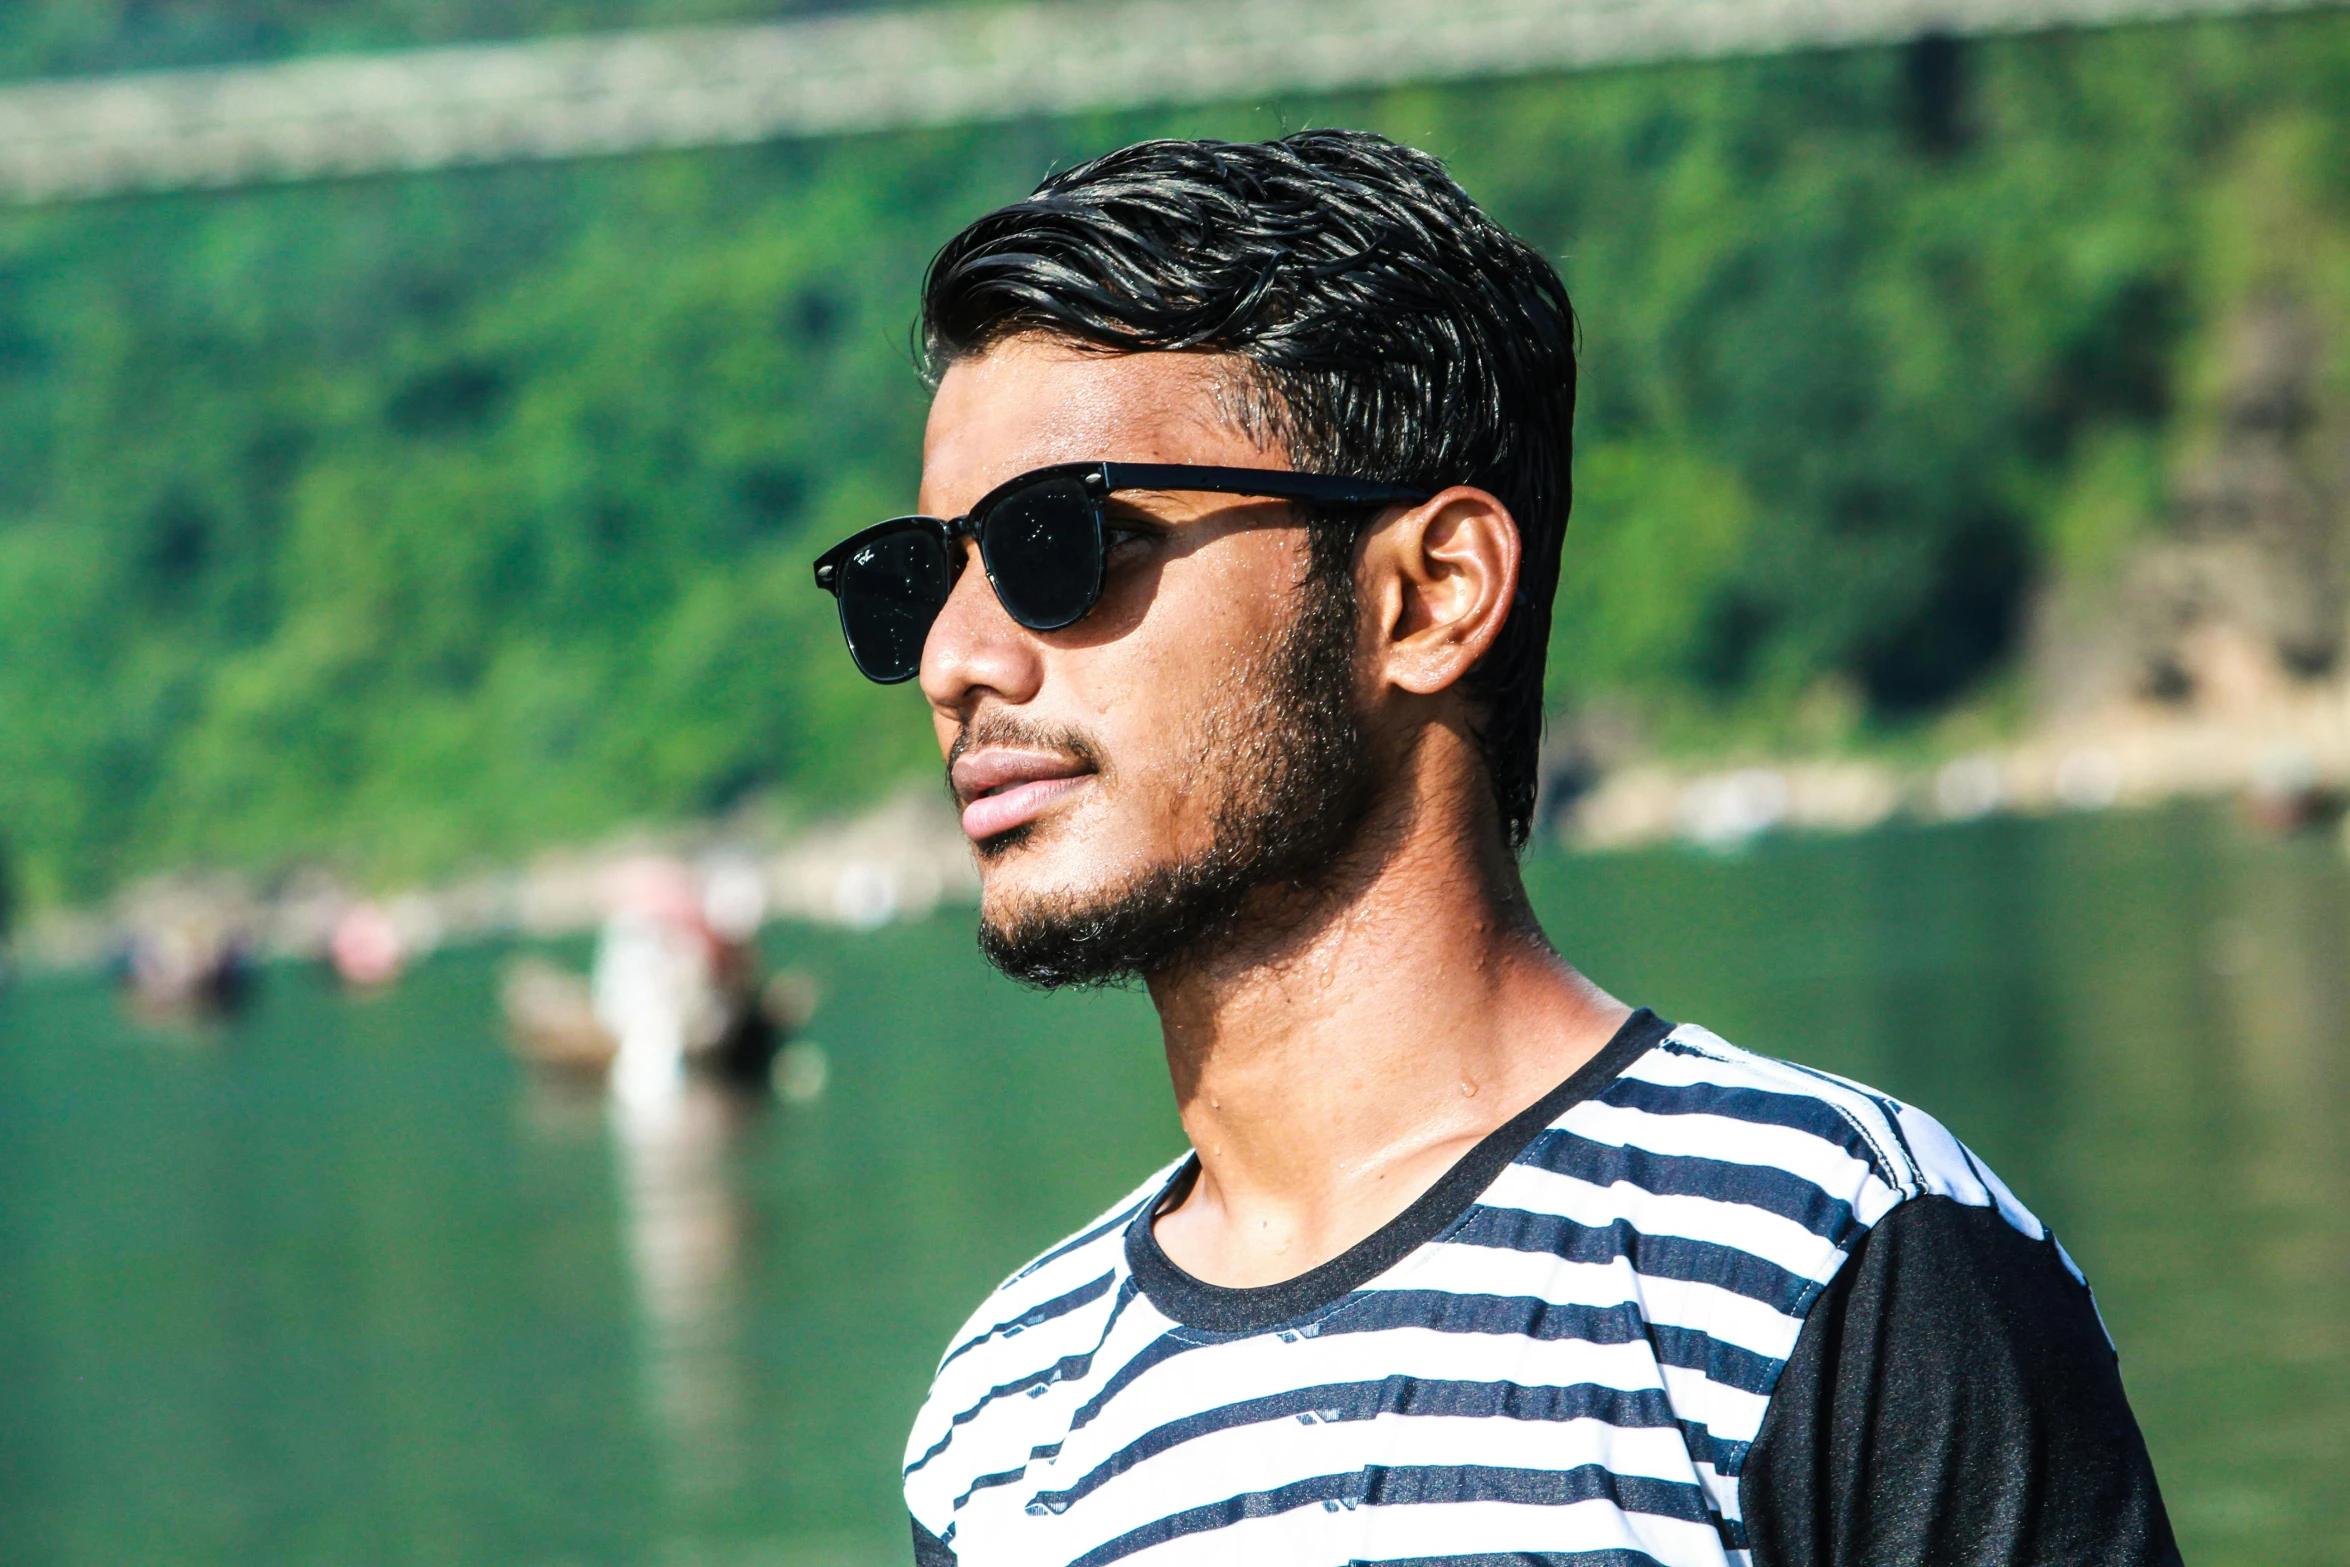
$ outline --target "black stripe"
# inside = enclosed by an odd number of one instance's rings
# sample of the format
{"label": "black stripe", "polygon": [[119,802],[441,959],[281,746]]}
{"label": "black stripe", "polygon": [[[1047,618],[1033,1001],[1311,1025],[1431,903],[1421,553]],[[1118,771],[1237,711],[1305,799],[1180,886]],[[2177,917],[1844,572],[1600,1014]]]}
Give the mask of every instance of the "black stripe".
{"label": "black stripe", "polygon": [[1347,1567],[1663,1567],[1655,1558],[1643,1552],[1615,1549],[1591,1552],[1517,1552],[1403,1559],[1385,1558],[1356,1558]]}
{"label": "black stripe", "polygon": [[973,1480],[963,1493],[956,1498],[952,1505],[958,1511],[978,1490],[996,1487],[1018,1481],[1026,1475],[1026,1464],[1015,1468],[981,1476]]}
{"label": "black stripe", "polygon": [[[1600,1306],[1552,1302],[1537,1298],[1462,1294],[1443,1291],[1362,1291],[1341,1310],[1327,1315],[1304,1331],[1313,1336],[1415,1328],[1442,1332],[1512,1336],[1547,1342],[1579,1341],[1611,1346],[1646,1337],[1659,1363],[1698,1372],[1719,1384],[1768,1397],[1784,1364],[1776,1358],[1715,1339],[1701,1331],[1647,1322],[1636,1301]],[[903,1472],[909,1477],[945,1450],[958,1430],[999,1398],[1089,1375],[1102,1343],[1092,1350],[996,1386],[951,1420],[949,1430]],[[1066,1428],[1071,1435],[1089,1425],[1117,1395],[1142,1375],[1175,1356],[1208,1345],[1189,1337],[1163,1333],[1122,1363],[1074,1415]],[[1747,1443],[1711,1438],[1703,1438],[1718,1471],[1731,1475],[1741,1465]],[[1131,1279],[1125,1283],[1101,1337],[1105,1342],[1119,1314],[1138,1293]],[[1506,1215],[1516,1210],[1481,1210]],[[1687,1423],[1693,1434],[1703,1428]]]}
{"label": "black stripe", "polygon": [[[1361,1292],[1350,1304],[1313,1325],[1313,1336],[1409,1329],[1522,1338],[1537,1342],[1579,1342],[1612,1347],[1645,1338],[1658,1364],[1691,1371],[1725,1387],[1768,1399],[1782,1373],[1783,1360],[1715,1339],[1701,1330],[1651,1323],[1633,1301],[1604,1306],[1550,1302],[1538,1298],[1385,1290]],[[1144,1371],[1195,1344],[1171,1337],[1156,1342],[1118,1371],[1070,1425],[1072,1432],[1091,1422],[1114,1395]],[[1750,1441],[1715,1437],[1702,1422],[1680,1421],[1697,1460],[1712,1463],[1718,1472],[1733,1476],[1741,1470]]]}
{"label": "black stripe", "polygon": [[[1551,1302],[1524,1294],[1453,1294],[1448,1290],[1362,1290],[1346,1308],[1318,1321],[1304,1337],[1327,1337],[1344,1332],[1390,1332],[1404,1326],[1432,1332],[1470,1332],[1538,1341],[1542,1344],[1626,1344],[1646,1338],[1656,1362],[1768,1399],[1786,1362],[1688,1328],[1649,1323],[1635,1301],[1595,1307]],[[1124,1363],[1068,1422],[1071,1435],[1091,1425],[1110,1402],[1145,1372],[1192,1349],[1207,1349],[1198,1341],[1164,1333]],[[1728,1476],[1746,1460],[1746,1442],[1714,1437],[1695,1421],[1683,1421],[1683,1428],[1707,1446],[1697,1456]],[[1047,1450],[1035,1450],[1028,1457],[1051,1457]]]}
{"label": "black stripe", "polygon": [[1889,1102],[1880,1095],[1824,1072],[1798,1063],[1781,1061],[1776,1063],[1803,1076],[1809,1077],[1836,1091],[1857,1094],[1877,1105],[1887,1117],[1889,1130],[1902,1157],[1907,1163],[1907,1174],[1896,1168],[1892,1153],[1881,1147],[1861,1127],[1853,1129],[1873,1151],[1879,1176],[1905,1196],[1913,1195],[1922,1188],[1922,1171],[1899,1126],[1898,1116],[1892,1113]]}
{"label": "black stripe", "polygon": [[1448,1291],[1362,1291],[1347,1307],[1315,1324],[1317,1336],[1414,1328],[1443,1332],[1520,1337],[1543,1342],[1579,1341],[1604,1346],[1648,1338],[1660,1363],[1697,1371],[1726,1386],[1767,1397],[1784,1363],[1766,1354],[1715,1340],[1700,1330],[1650,1323],[1636,1301],[1599,1305],[1552,1302],[1533,1297],[1456,1294]]}
{"label": "black stripe", "polygon": [[1587,1226],[1559,1216],[1480,1204],[1451,1238],[1454,1242],[1550,1256],[1572,1262],[1602,1264],[1625,1258],[1638,1274],[1722,1287],[1796,1318],[1821,1285],[1737,1247],[1679,1237],[1646,1235],[1622,1220],[1606,1226]]}
{"label": "black stripe", "polygon": [[1099,1391],[1076,1412],[1068,1427],[1070,1435],[1088,1425],[1115,1396],[1141,1375],[1176,1355],[1197,1348],[1206,1347],[1197,1341],[1163,1333],[1125,1362],[1108,1378]]}
{"label": "black stripe", "polygon": [[1398,1377],[1300,1388],[1209,1409],[1156,1427],[1107,1457],[1064,1490],[1039,1492],[1031,1501],[1056,1514],[1148,1459],[1210,1434],[1291,1418],[1309,1425],[1363,1420],[1383,1415],[1403,1417],[1460,1417],[1555,1423],[1592,1418],[1620,1428],[1672,1428],[1680,1426],[1663,1389],[1622,1390],[1591,1384],[1552,1386]]}
{"label": "black stripe", "polygon": [[1197,1155],[1185,1161],[1160,1193],[1127,1228],[1125,1245],[1130,1267],[1154,1306],[1175,1322],[1214,1333],[1247,1334],[1310,1315],[1342,1299],[1450,1226],[1543,1129],[1575,1104],[1595,1095],[1668,1035],[1673,1026],[1643,1008],[1629,1017],[1605,1047],[1561,1084],[1478,1143],[1397,1218],[1338,1257],[1288,1281],[1258,1288],[1230,1288],[1199,1281],[1168,1259],[1154,1237],[1151,1216],[1181,1203],[1198,1174]]}
{"label": "black stripe", "polygon": [[[1308,1327],[1300,1336],[1327,1336],[1406,1329],[1516,1337],[1539,1342],[1584,1342],[1602,1347],[1646,1339],[1658,1364],[1693,1371],[1722,1386],[1768,1398],[1785,1364],[1772,1356],[1714,1339],[1701,1330],[1650,1323],[1631,1301],[1603,1306],[1550,1302],[1538,1298],[1383,1290],[1360,1292],[1349,1304]],[[1154,1340],[1117,1369],[1069,1422],[1070,1435],[1091,1424],[1117,1395],[1143,1374],[1179,1354],[1207,1345],[1171,1334]],[[1715,1437],[1701,1422],[1680,1421],[1695,1458],[1730,1476],[1741,1469],[1749,1441]],[[1031,1459],[1054,1455],[1062,1444],[1031,1451]]]}
{"label": "black stripe", "polygon": [[961,1355],[998,1337],[1008,1338],[1088,1304],[1107,1292],[1115,1276],[1115,1269],[1074,1290],[1034,1307],[1018,1316],[990,1327],[980,1334],[951,1349],[938,1365],[940,1372]]}
{"label": "black stripe", "polygon": [[1568,1129],[1553,1127],[1541,1133],[1517,1162],[1603,1187],[1622,1183],[1660,1196],[1687,1196],[1756,1207],[1793,1221],[1841,1248],[1859,1226],[1853,1207],[1813,1181],[1778,1166],[1753,1164],[1693,1155],[1676,1155],[1594,1141]]}
{"label": "black stripe", "polygon": [[1168,1541],[1318,1504],[1332,1511],[1363,1506],[1428,1505],[1488,1501],[1559,1507],[1604,1498],[1626,1511],[1708,1524],[1715,1522],[1700,1486],[1616,1474],[1596,1464],[1563,1471],[1493,1468],[1481,1466],[1369,1467],[1359,1471],[1316,1477],[1187,1509],[1126,1533],[1075,1559],[1068,1567],[1098,1567]]}
{"label": "black stripe", "polygon": [[1713,1084],[1672,1085],[1624,1077],[1597,1096],[1602,1102],[1659,1115],[1713,1115],[1748,1123],[1773,1126],[1805,1132],[1865,1160],[1873,1147],[1848,1117],[1826,1100],[1809,1095]]}
{"label": "black stripe", "polygon": [[1091,1243],[1129,1223],[1137,1212],[1149,1205],[1159,1194],[1154,1194],[1120,1210],[1088,1230],[1041,1255],[1019,1270],[1003,1287],[1016,1283],[1056,1260]]}
{"label": "black stripe", "polygon": [[[1988,1169],[1979,1163],[1965,1144],[1954,1140],[1970,1172],[1984,1191],[1987,1199],[1986,1206],[1997,1212],[2000,1208],[1998,1196]],[[2046,1225],[2042,1224],[2043,1238],[2047,1233]],[[1921,1173],[1921,1189],[1923,1184]]]}
{"label": "black stripe", "polygon": [[966,1424],[999,1398],[1009,1394],[1047,1386],[1054,1380],[1051,1367],[994,1387],[975,1404],[951,1417],[948,1431],[918,1458],[903,1469],[903,1475],[909,1478],[945,1450],[951,1443],[957,1429]]}
{"label": "black stripe", "polygon": [[1659,1363],[1699,1373],[1718,1384],[1765,1398],[1773,1393],[1786,1361],[1718,1339],[1698,1329],[1650,1323],[1646,1328]]}
{"label": "black stripe", "polygon": [[[1922,1191],[1925,1186],[1924,1168],[1909,1141],[1902,1124],[1897,1103],[1881,1095],[1871,1094],[1872,1098],[1885,1118],[1889,1132],[1910,1168],[1910,1185],[1912,1192]],[[1973,1163],[1972,1155],[1960,1144],[1961,1151],[1966,1154],[1969,1164]]]}
{"label": "black stripe", "polygon": [[1129,1283],[1119,1291],[1119,1296],[1092,1350],[1064,1357],[1037,1371],[995,1386],[972,1405],[952,1417],[947,1431],[928,1449],[901,1472],[909,1478],[950,1446],[957,1430],[999,1399],[1012,1394],[1038,1391],[1057,1382],[1072,1381],[1089,1373],[1092,1364],[1124,1309],[1137,1293]]}

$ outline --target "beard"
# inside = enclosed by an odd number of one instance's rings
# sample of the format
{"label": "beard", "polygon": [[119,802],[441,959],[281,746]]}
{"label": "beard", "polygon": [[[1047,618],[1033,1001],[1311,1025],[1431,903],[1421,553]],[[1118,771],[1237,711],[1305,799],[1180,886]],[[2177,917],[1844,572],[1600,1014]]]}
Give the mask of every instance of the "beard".
{"label": "beard", "polygon": [[[1372,789],[1355,684],[1356,618],[1351,571],[1312,571],[1301,589],[1301,605],[1256,678],[1238,675],[1203,722],[1194,782],[1220,791],[1206,849],[1149,870],[1113,889],[1039,899],[981,918],[980,950],[1003,974],[1035,988],[1096,987],[1158,976],[1245,940],[1258,920],[1292,922],[1326,885],[1362,826]],[[1053,735],[1054,749],[1100,764],[1098,752],[1079,734]],[[1025,826],[979,846],[983,860],[1011,852],[1029,835]],[[998,737],[976,725],[965,737],[981,742]]]}

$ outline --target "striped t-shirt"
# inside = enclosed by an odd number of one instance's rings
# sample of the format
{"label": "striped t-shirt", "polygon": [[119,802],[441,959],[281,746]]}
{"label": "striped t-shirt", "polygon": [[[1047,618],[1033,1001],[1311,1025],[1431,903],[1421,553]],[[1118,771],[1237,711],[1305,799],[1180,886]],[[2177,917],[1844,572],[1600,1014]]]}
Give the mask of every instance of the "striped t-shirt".
{"label": "striped t-shirt", "polygon": [[[1861,1530],[2009,1529],[1995,1561],[2042,1559],[2016,1544],[2038,1539],[2053,1560],[2172,1561],[2158,1496],[2080,1275],[2029,1211],[1933,1118],[1857,1083],[1749,1054],[1694,1026],[1671,1027],[1643,1011],[1569,1081],[1484,1141],[1397,1220],[1329,1264],[1269,1289],[1221,1289],[1182,1273],[1156,1245],[1150,1219],[1183,1199],[1198,1168],[1189,1155],[1001,1285],[950,1345],[909,1439],[904,1482],[919,1558],[978,1567],[1409,1562],[1646,1564],[1911,1559],[1831,1548]],[[1896,1212],[1927,1213],[1865,1278],[1852,1259]],[[1807,1320],[1834,1314],[1838,1331],[1805,1348]],[[2083,1556],[2065,1540],[2106,1541]]]}

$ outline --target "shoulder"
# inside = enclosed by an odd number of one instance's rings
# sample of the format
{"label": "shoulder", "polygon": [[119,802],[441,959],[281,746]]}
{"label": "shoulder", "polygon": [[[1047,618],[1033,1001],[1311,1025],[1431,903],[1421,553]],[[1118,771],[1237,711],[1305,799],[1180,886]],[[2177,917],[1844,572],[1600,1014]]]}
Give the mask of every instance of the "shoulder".
{"label": "shoulder", "polygon": [[1028,1446],[1015,1417],[1031,1396],[1066,1376],[1082,1375],[1083,1365],[1133,1293],[1124,1250],[1126,1227],[1160,1193],[1182,1159],[1161,1169],[1089,1223],[1024,1264],[994,1288],[949,1341],[908,1439],[904,1474],[907,1502],[918,1525],[934,1525],[948,1539],[956,1500],[991,1466],[998,1469]]}
{"label": "shoulder", "polygon": [[1844,1210],[1851,1233],[1869,1229],[1902,1204],[1929,1196],[1996,1212],[2007,1224],[2033,1241],[2046,1237],[2045,1227],[1991,1171],[1930,1114],[1880,1091],[1840,1076],[1749,1052],[1696,1025],[1682,1024],[1624,1068],[1607,1086],[1561,1115],[1553,1129],[1586,1140],[1695,1163],[1682,1177],[1716,1189],[1700,1193],[1734,1201],[1758,1179],[1793,1178]]}
{"label": "shoulder", "polygon": [[1125,1270],[1124,1233],[1134,1217],[1162,1191],[1176,1169],[1189,1157],[1187,1153],[1163,1167],[1084,1226],[1023,1264],[990,1292],[949,1341],[936,1372],[943,1379],[953,1365],[992,1346],[1021,1335],[1110,1295]]}

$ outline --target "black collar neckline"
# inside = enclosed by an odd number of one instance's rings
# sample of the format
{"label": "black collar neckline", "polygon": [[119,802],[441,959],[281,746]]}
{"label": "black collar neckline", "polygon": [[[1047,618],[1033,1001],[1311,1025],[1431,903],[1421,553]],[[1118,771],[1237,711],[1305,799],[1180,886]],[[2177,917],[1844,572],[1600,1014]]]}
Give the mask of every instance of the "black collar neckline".
{"label": "black collar neckline", "polygon": [[1140,1289],[1157,1309],[1182,1326],[1215,1333],[1250,1334],[1318,1313],[1382,1273],[1451,1225],[1559,1114],[1597,1092],[1668,1035],[1673,1026],[1646,1008],[1635,1010],[1601,1051],[1548,1093],[1480,1141],[1399,1216],[1340,1255],[1292,1279],[1266,1286],[1241,1288],[1213,1285],[1188,1274],[1168,1258],[1154,1237],[1155,1217],[1185,1199],[1200,1172],[1196,1153],[1186,1158],[1156,1197],[1129,1224],[1124,1241],[1128,1263]]}

